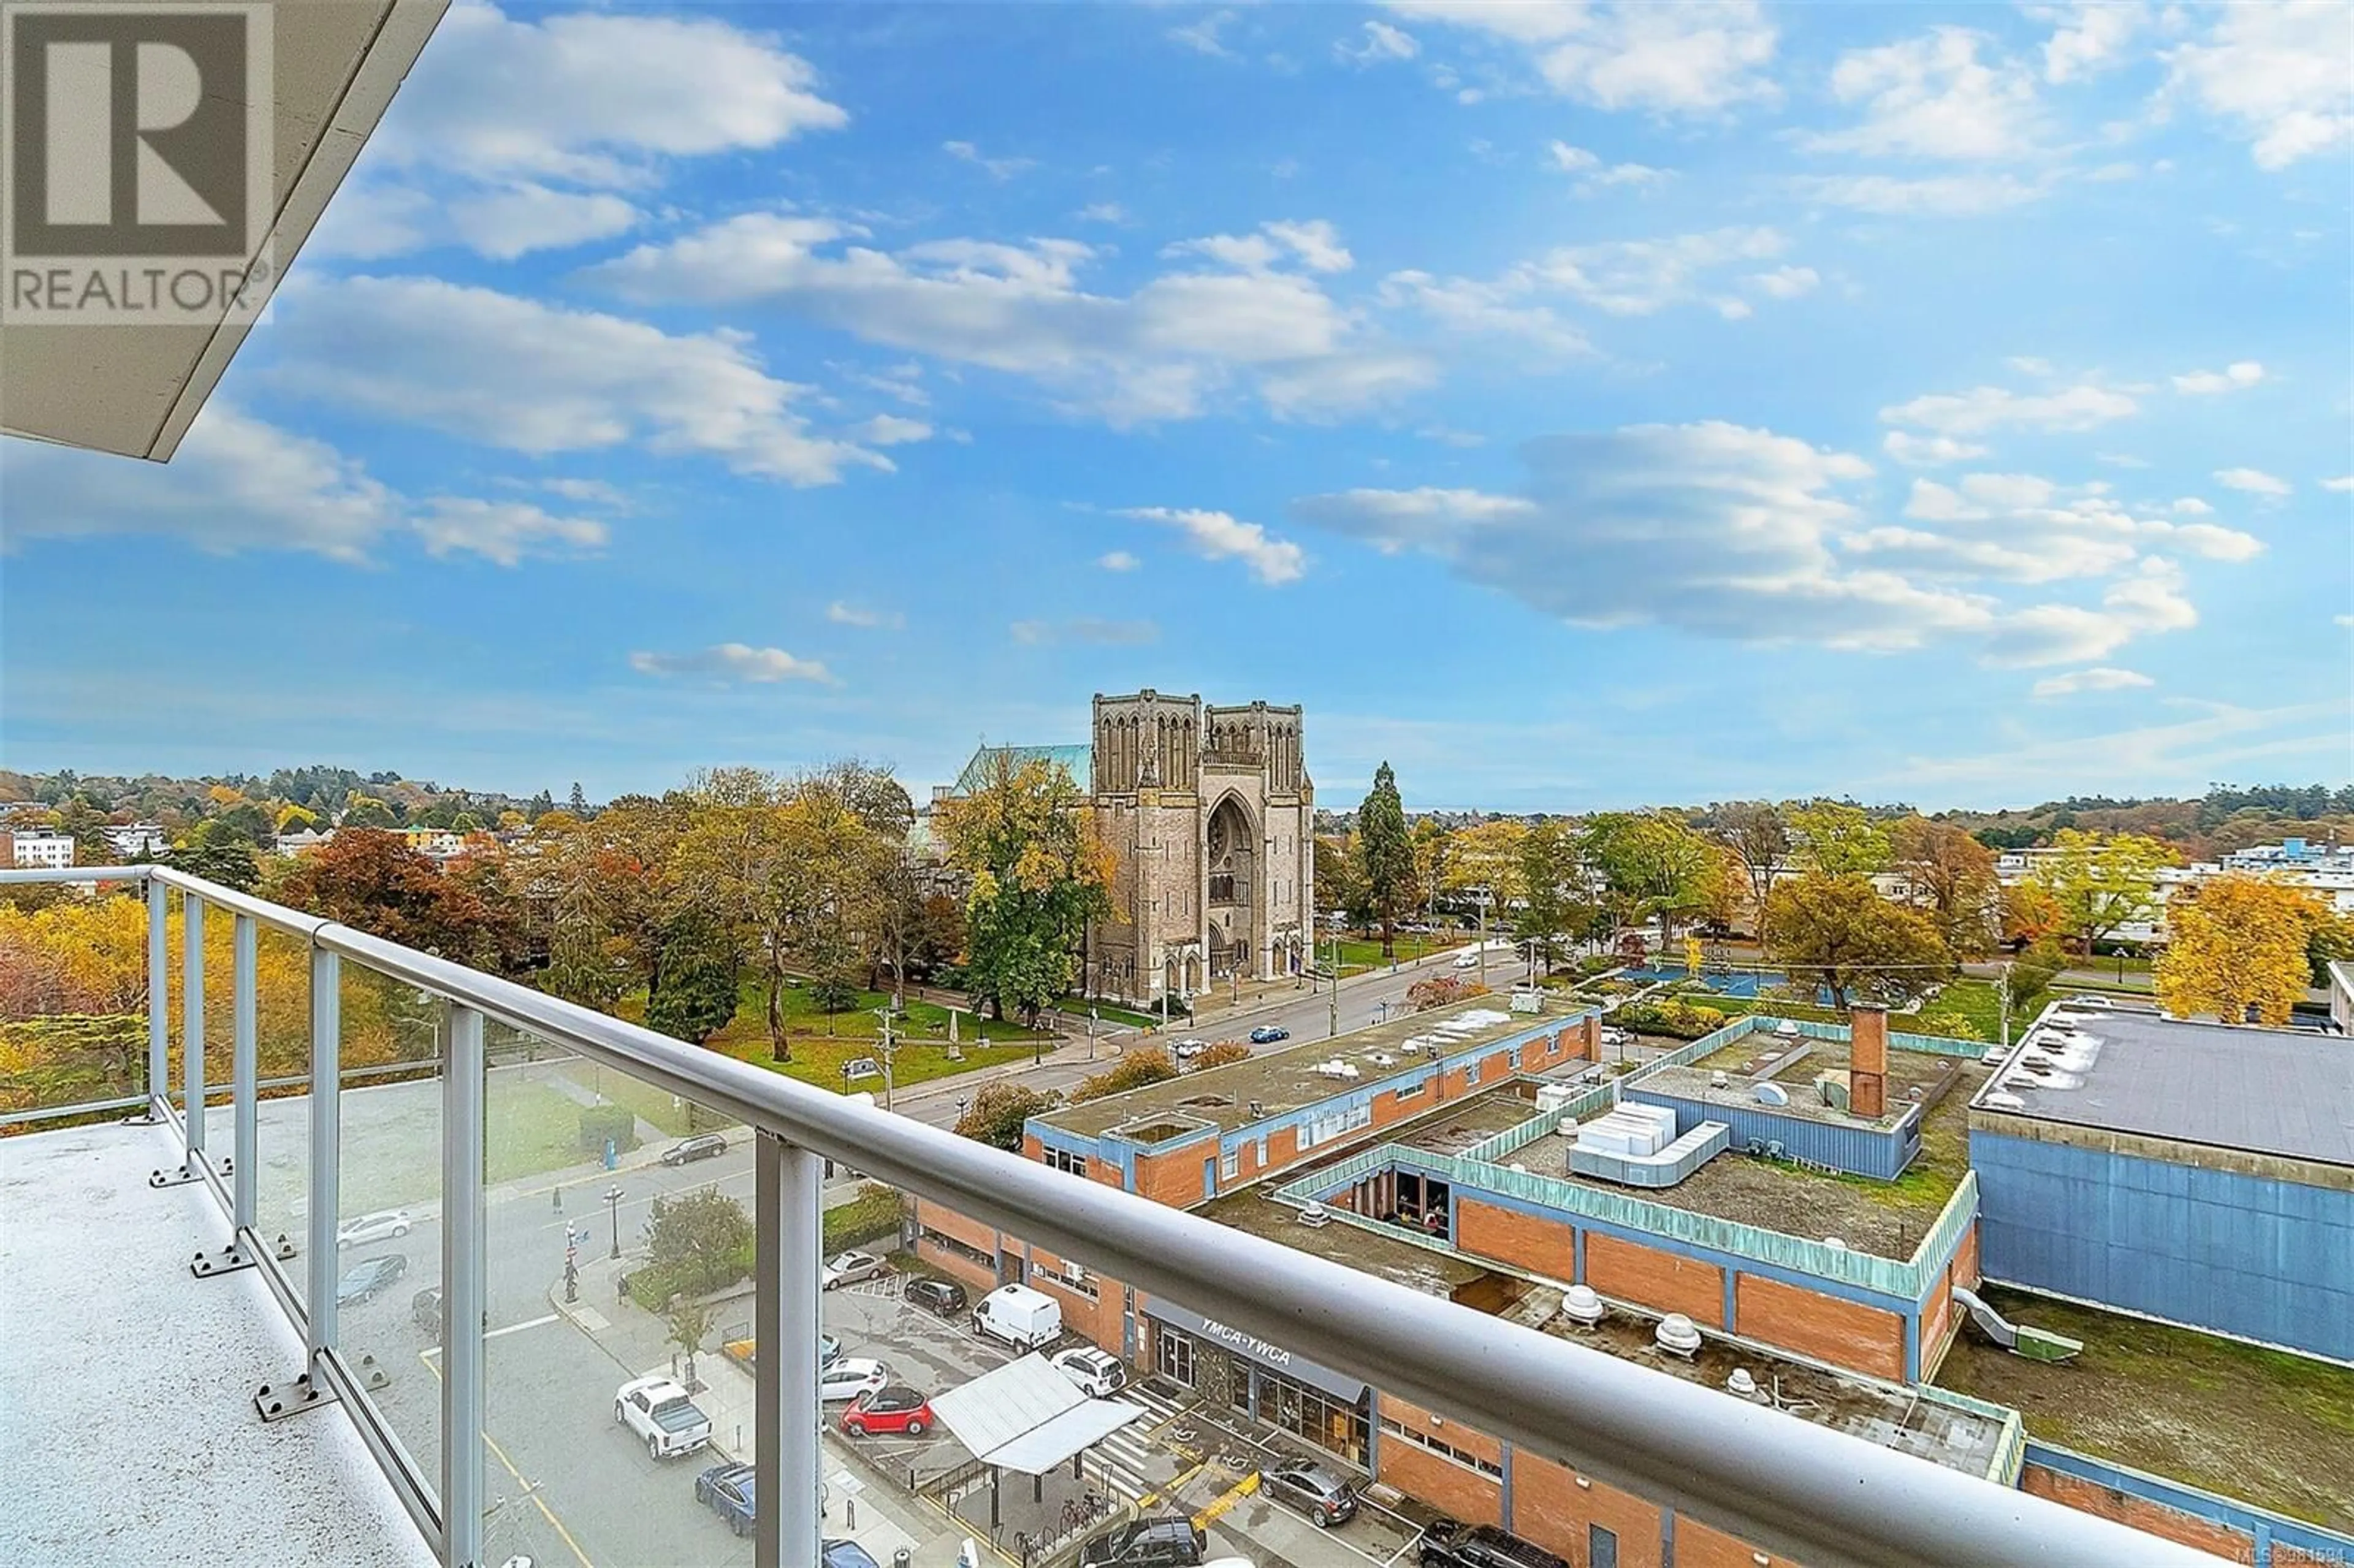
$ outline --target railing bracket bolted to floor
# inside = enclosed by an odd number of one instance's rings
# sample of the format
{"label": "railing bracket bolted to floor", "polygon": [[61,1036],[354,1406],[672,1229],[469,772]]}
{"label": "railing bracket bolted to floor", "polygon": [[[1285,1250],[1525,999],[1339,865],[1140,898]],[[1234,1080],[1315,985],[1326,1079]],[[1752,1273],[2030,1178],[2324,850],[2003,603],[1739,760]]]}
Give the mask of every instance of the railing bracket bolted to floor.
{"label": "railing bracket bolted to floor", "polygon": [[263,1384],[257,1391],[254,1401],[258,1413],[265,1424],[273,1423],[334,1403],[336,1397],[332,1389],[305,1371],[286,1385]]}
{"label": "railing bracket bolted to floor", "polygon": [[291,1261],[297,1255],[297,1247],[286,1233],[280,1233],[271,1247],[274,1256],[280,1261]]}
{"label": "railing bracket bolted to floor", "polygon": [[254,1266],[257,1261],[254,1252],[247,1247],[247,1237],[242,1234],[216,1253],[198,1252],[190,1263],[191,1274],[199,1278],[210,1277]]}
{"label": "railing bracket bolted to floor", "polygon": [[204,1172],[196,1157],[185,1159],[179,1166],[169,1171],[159,1168],[152,1171],[149,1181],[150,1188],[160,1189],[190,1183],[203,1180]]}
{"label": "railing bracket bolted to floor", "polygon": [[358,1374],[361,1387],[369,1392],[376,1392],[389,1386],[392,1380],[372,1353],[363,1353],[355,1369]]}

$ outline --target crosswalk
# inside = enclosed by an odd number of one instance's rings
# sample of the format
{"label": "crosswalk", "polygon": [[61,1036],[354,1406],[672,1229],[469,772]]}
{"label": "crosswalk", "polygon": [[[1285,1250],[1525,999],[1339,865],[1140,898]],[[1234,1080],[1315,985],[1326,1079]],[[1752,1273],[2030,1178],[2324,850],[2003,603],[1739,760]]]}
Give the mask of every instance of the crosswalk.
{"label": "crosswalk", "polygon": [[1114,1495],[1132,1500],[1140,1499],[1158,1489],[1160,1485],[1148,1478],[1155,1468],[1165,1470],[1171,1450],[1166,1429],[1182,1420],[1192,1401],[1180,1402],[1144,1384],[1131,1384],[1114,1397],[1144,1407],[1150,1414],[1105,1437],[1093,1451],[1097,1467],[1105,1474]]}

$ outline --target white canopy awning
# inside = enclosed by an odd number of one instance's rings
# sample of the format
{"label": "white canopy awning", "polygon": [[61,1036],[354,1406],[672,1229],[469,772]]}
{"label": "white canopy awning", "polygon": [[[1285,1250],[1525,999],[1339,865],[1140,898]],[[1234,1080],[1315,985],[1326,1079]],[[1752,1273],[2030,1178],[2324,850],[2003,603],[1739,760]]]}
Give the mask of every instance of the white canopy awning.
{"label": "white canopy awning", "polygon": [[1087,1398],[1042,1356],[1033,1353],[930,1400],[933,1412],[945,1427],[981,1462],[1034,1476],[1048,1472],[1148,1412],[1143,1407],[1123,1402]]}

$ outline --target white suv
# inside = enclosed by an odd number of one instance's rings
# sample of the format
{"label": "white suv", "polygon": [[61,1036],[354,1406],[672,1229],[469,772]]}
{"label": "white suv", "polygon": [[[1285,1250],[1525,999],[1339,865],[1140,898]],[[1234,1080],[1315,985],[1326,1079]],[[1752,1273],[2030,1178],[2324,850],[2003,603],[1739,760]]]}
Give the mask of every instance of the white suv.
{"label": "white suv", "polygon": [[1082,1393],[1092,1398],[1108,1397],[1123,1388],[1127,1381],[1125,1368],[1119,1360],[1100,1349],[1082,1347],[1063,1351],[1052,1358],[1051,1364]]}
{"label": "white suv", "polygon": [[388,1239],[405,1237],[412,1228],[412,1219],[405,1210],[393,1210],[365,1214],[342,1222],[337,1228],[336,1243],[338,1250]]}

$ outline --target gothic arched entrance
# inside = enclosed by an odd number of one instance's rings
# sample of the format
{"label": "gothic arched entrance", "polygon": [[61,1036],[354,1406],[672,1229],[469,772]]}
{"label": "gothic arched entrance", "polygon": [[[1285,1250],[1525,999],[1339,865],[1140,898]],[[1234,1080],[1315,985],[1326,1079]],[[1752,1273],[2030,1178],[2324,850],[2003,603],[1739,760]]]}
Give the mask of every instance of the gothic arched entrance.
{"label": "gothic arched entrance", "polygon": [[1210,970],[1213,980],[1235,974],[1251,975],[1257,971],[1255,956],[1261,947],[1259,926],[1265,916],[1258,893],[1259,832],[1238,796],[1228,794],[1213,811],[1205,827],[1204,855]]}

